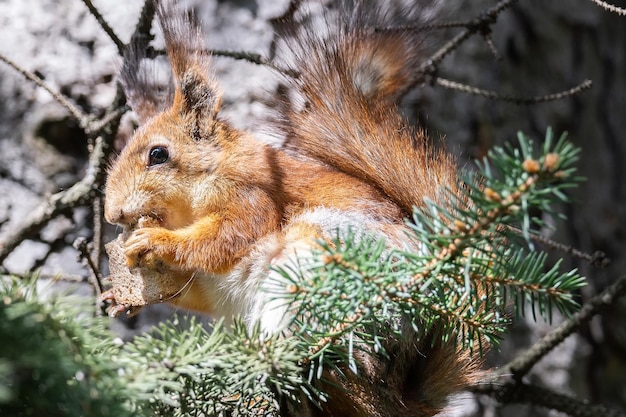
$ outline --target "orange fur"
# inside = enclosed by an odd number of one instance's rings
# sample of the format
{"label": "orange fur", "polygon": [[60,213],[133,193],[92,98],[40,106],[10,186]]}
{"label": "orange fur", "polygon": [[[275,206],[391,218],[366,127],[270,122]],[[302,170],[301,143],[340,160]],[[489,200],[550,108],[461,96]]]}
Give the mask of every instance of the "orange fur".
{"label": "orange fur", "polygon": [[[250,324],[259,319],[266,331],[279,331],[284,312],[273,305],[259,288],[265,284],[269,265],[290,266],[296,256],[309,254],[318,239],[331,239],[335,229],[354,228],[386,238],[391,245],[411,245],[404,238],[404,218],[427,199],[449,205],[449,192],[456,189],[456,170],[452,156],[432,149],[424,132],[408,127],[397,111],[395,101],[417,81],[413,73],[421,57],[417,34],[404,31],[378,31],[373,29],[390,23],[380,3],[349,2],[336,19],[326,15],[337,31],[321,39],[313,28],[286,21],[281,29],[291,57],[287,62],[298,76],[285,81],[303,104],[284,102],[280,107],[284,112],[274,126],[288,137],[284,148],[273,148],[234,128],[218,117],[222,97],[217,83],[210,75],[210,60],[198,50],[200,43],[196,28],[169,5],[159,5],[158,12],[177,88],[167,111],[143,116],[148,122],[138,130],[109,171],[106,188],[105,218],[130,230],[125,249],[129,266],[156,268],[163,263],[172,271],[181,271],[181,292],[172,304],[216,315],[243,315]],[[441,346],[428,340],[418,342],[408,325],[406,340],[388,342],[389,361],[363,354],[361,358],[362,374],[343,378],[329,373],[338,386],[325,386],[332,400],[321,410],[304,406],[295,415],[366,416],[427,416],[441,410],[447,396],[476,378],[475,364],[451,342]],[[167,158],[151,160],[154,149],[167,150]],[[134,104],[144,112],[161,106],[139,102]],[[125,75],[125,89],[132,89],[133,75]],[[150,94],[132,93],[137,100],[152,98]],[[147,227],[141,227],[144,218],[152,219]],[[128,65],[125,70],[135,70],[139,65]],[[406,16],[416,16],[413,9]]]}

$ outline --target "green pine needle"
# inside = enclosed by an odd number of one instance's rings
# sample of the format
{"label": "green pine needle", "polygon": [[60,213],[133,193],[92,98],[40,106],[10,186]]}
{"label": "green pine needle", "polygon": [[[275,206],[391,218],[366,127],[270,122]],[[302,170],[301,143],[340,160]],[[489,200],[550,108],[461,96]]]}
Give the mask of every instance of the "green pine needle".
{"label": "green pine needle", "polygon": [[[518,146],[493,149],[475,172],[462,175],[461,195],[453,197],[444,205],[430,201],[416,210],[409,226],[417,251],[402,251],[388,248],[382,240],[350,233],[322,243],[316,256],[280,271],[281,279],[270,285],[271,295],[289,307],[291,322],[286,335],[265,336],[258,327],[251,330],[238,321],[229,327],[220,322],[211,327],[194,320],[178,320],[160,325],[152,332],[120,346],[91,312],[92,307],[72,307],[62,296],[40,304],[33,285],[13,282],[1,286],[3,301],[0,305],[0,337],[17,341],[0,347],[0,413],[7,414],[57,412],[67,415],[229,415],[250,416],[278,414],[282,397],[296,403],[305,400],[320,404],[327,399],[316,383],[331,371],[337,375],[360,372],[358,357],[363,353],[385,357],[389,339],[412,337],[438,343],[452,342],[479,355],[487,345],[497,344],[510,319],[504,312],[513,307],[515,317],[530,311],[549,320],[555,309],[568,316],[578,307],[573,293],[586,283],[575,271],[561,271],[561,263],[549,264],[546,254],[532,249],[531,238],[540,220],[531,214],[540,211],[555,214],[558,204],[569,201],[566,192],[581,180],[574,173],[579,150],[566,141],[564,134],[557,140],[549,129],[541,147],[520,133]],[[28,379],[23,385],[7,382],[35,368],[41,377]]]}

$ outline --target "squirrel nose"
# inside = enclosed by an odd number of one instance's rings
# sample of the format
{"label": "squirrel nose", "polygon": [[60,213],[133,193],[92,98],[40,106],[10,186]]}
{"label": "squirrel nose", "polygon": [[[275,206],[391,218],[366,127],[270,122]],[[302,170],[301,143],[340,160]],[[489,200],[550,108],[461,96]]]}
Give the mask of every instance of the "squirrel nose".
{"label": "squirrel nose", "polygon": [[126,214],[123,209],[120,208],[120,209],[112,211],[108,210],[105,210],[105,218],[108,223],[113,224],[126,225],[127,223],[127,218]]}

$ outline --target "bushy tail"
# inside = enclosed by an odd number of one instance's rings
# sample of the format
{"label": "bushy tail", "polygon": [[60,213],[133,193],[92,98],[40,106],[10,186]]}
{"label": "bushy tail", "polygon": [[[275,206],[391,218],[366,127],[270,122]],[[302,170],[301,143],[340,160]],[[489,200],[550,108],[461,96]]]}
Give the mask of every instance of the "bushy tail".
{"label": "bushy tail", "polygon": [[415,7],[404,10],[390,10],[389,2],[359,0],[347,2],[336,11],[324,13],[321,26],[329,29],[318,28],[314,18],[307,18],[298,23],[292,20],[282,24],[283,39],[289,56],[285,64],[294,75],[287,81],[298,99],[290,103],[289,109],[283,116],[288,146],[377,186],[408,213],[412,212],[413,207],[422,205],[426,197],[444,204],[445,187],[456,187],[455,163],[452,157],[431,147],[424,132],[407,125],[398,112],[396,103],[399,97],[419,81],[418,69],[424,58],[422,35],[417,30],[406,29],[406,25],[420,23],[419,12]]}
{"label": "bushy tail", "polygon": [[[419,81],[418,69],[424,58],[421,35],[418,31],[392,28],[419,22],[419,10],[413,9],[395,12],[385,9],[391,2],[362,0],[347,3],[337,11],[324,13],[319,29],[314,18],[305,18],[298,22],[289,21],[283,25],[283,37],[288,54],[285,64],[293,76],[286,79],[292,91],[283,122],[287,137],[286,146],[326,163],[378,187],[409,215],[415,206],[422,206],[427,198],[441,205],[450,207],[449,190],[457,188],[457,173],[454,159],[447,153],[434,149],[423,131],[409,126],[398,113],[397,100]],[[394,358],[386,367],[363,365],[367,369],[378,369],[377,377],[386,382],[386,388],[365,383],[348,385],[347,394],[333,392],[339,406],[332,415],[431,416],[442,408],[448,396],[477,379],[476,364],[451,341],[444,344],[434,344],[428,339],[417,345],[411,344],[411,335],[406,335],[408,346],[395,346],[396,352],[388,352]],[[341,409],[341,404],[351,408]]]}

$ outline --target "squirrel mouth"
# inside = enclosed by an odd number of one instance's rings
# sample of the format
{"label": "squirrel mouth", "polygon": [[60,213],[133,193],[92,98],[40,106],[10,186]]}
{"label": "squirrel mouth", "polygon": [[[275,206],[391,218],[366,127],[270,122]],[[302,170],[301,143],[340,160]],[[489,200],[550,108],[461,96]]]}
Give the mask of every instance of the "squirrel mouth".
{"label": "squirrel mouth", "polygon": [[125,224],[121,233],[122,238],[124,241],[131,236],[134,231],[139,229],[153,227],[161,227],[159,222],[156,218],[141,216],[138,220]]}
{"label": "squirrel mouth", "polygon": [[162,227],[164,220],[163,216],[155,214],[152,214],[148,216],[142,216],[138,219],[137,226],[138,228],[155,227]]}
{"label": "squirrel mouth", "polygon": [[149,215],[143,215],[139,217],[136,221],[127,225],[124,231],[127,234],[137,229],[155,227],[164,227],[164,217],[159,215],[153,214]]}

